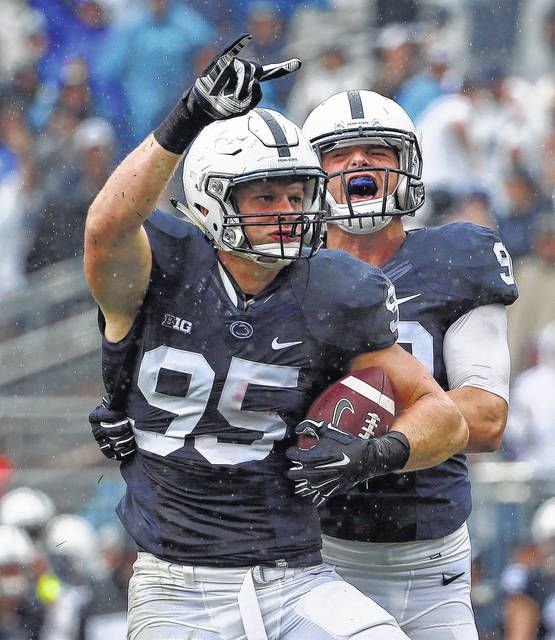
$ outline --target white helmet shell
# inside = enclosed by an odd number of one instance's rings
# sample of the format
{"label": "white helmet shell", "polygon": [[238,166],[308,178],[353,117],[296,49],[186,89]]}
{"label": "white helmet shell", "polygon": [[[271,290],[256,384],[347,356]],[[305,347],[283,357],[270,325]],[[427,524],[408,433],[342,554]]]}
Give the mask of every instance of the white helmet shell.
{"label": "white helmet shell", "polygon": [[[266,267],[280,267],[301,256],[302,247],[308,246],[312,250],[305,255],[310,256],[319,248],[326,179],[316,154],[297,126],[277,112],[264,109],[254,109],[246,115],[222,121],[217,121],[205,127],[192,144],[184,161],[183,182],[187,208],[180,210],[206,234],[216,248],[249,258]],[[293,178],[304,181],[304,210],[298,214],[299,222],[293,226],[301,230],[295,234],[299,241],[259,245],[251,244],[245,230],[249,223],[249,216],[241,214],[234,206],[234,188],[250,181],[269,180],[275,178]],[[270,213],[267,224],[276,226],[276,216]]]}
{"label": "white helmet shell", "polygon": [[12,490],[5,494],[0,501],[0,523],[24,528],[31,531],[41,529],[55,515],[55,507],[51,498],[41,490],[28,487],[21,487]]}
{"label": "white helmet shell", "polygon": [[351,176],[362,170],[358,167],[329,175],[330,179],[339,176],[343,182],[347,203],[339,204],[328,191],[327,198],[329,211],[326,221],[338,225],[349,233],[364,234],[373,233],[387,225],[393,215],[412,215],[424,204],[424,188],[421,180],[422,172],[422,159],[419,140],[413,122],[401,106],[392,100],[374,92],[352,90],[335,94],[320,104],[308,115],[302,130],[322,159],[323,155],[335,148],[361,144],[390,147],[396,151],[399,162],[399,170],[368,167],[376,171],[384,171],[386,184],[391,174],[397,174],[397,186],[392,193],[351,203],[348,191],[348,180],[345,176]]}
{"label": "white helmet shell", "polygon": [[61,514],[54,517],[47,526],[44,539],[46,550],[50,553],[71,556],[75,558],[81,558],[98,555],[98,539],[93,527],[88,521],[79,516],[71,514]]}
{"label": "white helmet shell", "polygon": [[48,524],[45,531],[44,540],[45,549],[53,565],[55,571],[58,571],[58,567],[62,567],[77,576],[87,575],[92,576],[100,576],[104,570],[101,557],[97,533],[89,522],[80,516],[72,514],[61,514],[54,517]]}

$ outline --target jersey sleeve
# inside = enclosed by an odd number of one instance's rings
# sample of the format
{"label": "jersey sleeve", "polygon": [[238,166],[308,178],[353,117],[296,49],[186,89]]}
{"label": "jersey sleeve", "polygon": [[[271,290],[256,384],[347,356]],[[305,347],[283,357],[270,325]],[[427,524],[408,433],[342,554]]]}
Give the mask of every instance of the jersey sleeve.
{"label": "jersey sleeve", "polygon": [[476,232],[476,252],[483,260],[483,275],[482,280],[475,292],[480,302],[480,306],[497,303],[508,305],[512,304],[518,297],[518,290],[514,276],[511,256],[499,237],[493,230],[482,227],[475,226]]}
{"label": "jersey sleeve", "polygon": [[518,298],[518,291],[513,272],[511,257],[498,235],[492,229],[468,223],[452,223],[438,230],[439,234],[443,228],[443,236],[436,245],[437,250],[443,254],[444,284],[449,287],[456,300],[454,320],[474,308],[494,304],[510,305]]}
{"label": "jersey sleeve", "polygon": [[144,226],[151,246],[153,262],[151,281],[156,282],[159,278],[187,280],[187,273],[196,273],[202,256],[202,249],[208,249],[209,255],[213,257],[214,253],[200,230],[191,223],[170,214],[157,210],[146,222]]}
{"label": "jersey sleeve", "polygon": [[115,384],[120,382],[121,374],[125,359],[131,348],[132,341],[140,338],[139,326],[142,322],[148,299],[165,296],[194,280],[199,268],[199,263],[203,260],[207,263],[216,261],[215,254],[200,230],[190,223],[170,214],[157,210],[149,218],[144,225],[152,251],[153,263],[149,287],[142,305],[128,334],[116,343],[109,342],[105,336],[105,320],[100,309],[98,320],[99,328],[102,335],[102,374],[105,387],[110,394],[114,391]]}
{"label": "jersey sleeve", "polygon": [[309,281],[301,301],[309,332],[320,342],[340,349],[353,355],[385,348],[394,344],[397,338],[397,328],[398,312],[394,287],[382,271],[358,260],[341,251],[324,250],[310,260]]}

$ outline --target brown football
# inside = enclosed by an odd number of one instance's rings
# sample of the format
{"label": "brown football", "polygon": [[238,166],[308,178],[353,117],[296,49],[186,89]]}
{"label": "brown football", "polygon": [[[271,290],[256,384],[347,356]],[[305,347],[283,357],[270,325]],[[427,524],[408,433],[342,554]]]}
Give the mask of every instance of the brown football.
{"label": "brown football", "polygon": [[[306,417],[315,420],[324,420],[360,438],[365,439],[382,435],[388,432],[396,416],[396,405],[395,390],[389,378],[381,368],[374,367],[355,371],[343,377],[322,392],[311,405]],[[309,448],[315,444],[316,438],[309,434],[300,434],[297,443],[300,448]]]}

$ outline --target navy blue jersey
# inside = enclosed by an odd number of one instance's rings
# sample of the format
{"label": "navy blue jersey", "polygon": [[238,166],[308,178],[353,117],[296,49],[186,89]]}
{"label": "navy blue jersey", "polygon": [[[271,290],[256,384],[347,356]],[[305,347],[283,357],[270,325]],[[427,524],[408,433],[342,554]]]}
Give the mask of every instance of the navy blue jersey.
{"label": "navy blue jersey", "polygon": [[[466,223],[454,223],[440,227],[409,231],[400,250],[382,267],[396,288],[400,316],[398,341],[425,365],[444,389],[449,388],[443,357],[443,342],[446,331],[456,320],[474,308],[490,304],[510,304],[518,297],[509,255],[493,230]],[[323,531],[333,537],[376,542],[396,542],[435,539],[453,532],[466,520],[471,510],[471,495],[464,455],[456,455],[436,467],[403,474],[390,474],[357,486],[346,496],[334,498],[322,512]]]}
{"label": "navy blue jersey", "polygon": [[302,420],[313,398],[333,381],[347,372],[349,361],[359,353],[388,347],[397,340],[391,284],[380,270],[365,266],[344,252],[323,251],[311,260],[300,260],[282,270],[264,292],[248,300],[239,292],[239,306],[233,303],[225,289],[214,250],[195,226],[171,216],[156,212],[145,226],[154,255],[151,283],[142,308],[140,326],[119,343],[103,342],[103,372],[106,389],[111,390],[131,339],[137,334],[140,340],[127,406],[139,447],[138,453],[121,467],[128,489],[117,510],[125,527],[140,547],[170,562],[215,566],[241,566],[285,560],[290,564],[311,564],[320,560],[320,528],[317,514],[307,501],[293,496],[293,484],[284,475],[289,464],[283,452],[291,444],[295,425]]}

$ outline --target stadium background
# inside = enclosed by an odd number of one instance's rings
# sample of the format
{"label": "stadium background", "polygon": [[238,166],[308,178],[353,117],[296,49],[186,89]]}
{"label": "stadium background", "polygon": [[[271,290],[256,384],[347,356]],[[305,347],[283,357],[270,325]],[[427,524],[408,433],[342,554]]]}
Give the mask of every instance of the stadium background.
{"label": "stadium background", "polygon": [[[277,108],[300,124],[310,109],[333,92],[355,87],[374,89],[400,101],[422,130],[428,205],[410,224],[415,226],[463,219],[497,227],[512,254],[521,297],[509,317],[514,383],[538,361],[537,337],[546,325],[543,344],[555,351],[548,324],[555,319],[555,215],[552,208],[555,183],[555,3],[551,0],[394,0],[241,1],[235,0],[2,0],[0,8],[0,480],[2,493],[21,486],[39,487],[53,499],[58,513],[79,513],[98,531],[115,523],[114,507],[124,488],[115,467],[102,459],[89,435],[87,416],[101,393],[96,309],[82,278],[82,234],[87,207],[116,162],[154,127],[199,70],[228,42],[247,30],[254,34],[249,54],[264,63],[298,55],[305,62],[297,77],[277,82],[265,92],[263,106]],[[555,493],[555,406],[551,400],[533,417],[521,404],[511,415],[507,439],[499,452],[471,456],[474,504],[470,525],[473,540],[475,576],[474,601],[481,638],[500,637],[499,581],[507,562],[531,548],[529,525],[536,506]],[[170,210],[169,195],[181,196],[179,169],[159,207]],[[549,377],[535,386],[538,395],[554,395]],[[439,176],[439,168],[444,153],[449,153],[453,170]],[[451,135],[449,126],[458,132],[448,149],[438,147]],[[444,131],[426,143],[426,130]],[[544,359],[555,373],[555,362]]]}

